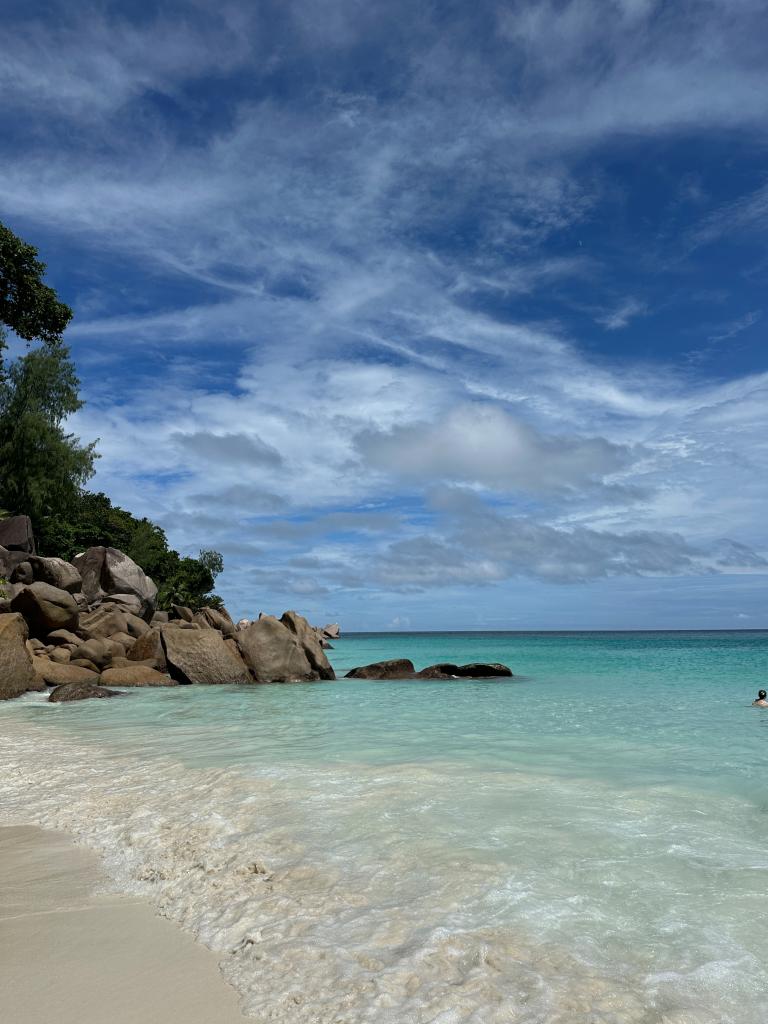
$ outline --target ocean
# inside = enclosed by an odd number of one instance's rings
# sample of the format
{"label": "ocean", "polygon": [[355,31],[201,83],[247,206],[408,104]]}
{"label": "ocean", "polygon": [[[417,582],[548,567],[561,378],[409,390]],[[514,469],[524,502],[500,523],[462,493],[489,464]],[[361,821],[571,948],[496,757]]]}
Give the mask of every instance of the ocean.
{"label": "ocean", "polygon": [[135,690],[118,700],[51,706],[35,694],[0,705],[0,821],[65,829],[102,854],[113,887],[140,894],[221,955],[222,970],[257,1021],[291,1024],[764,1024],[768,1016],[768,712],[749,706],[767,674],[768,632],[610,633],[466,633],[348,634],[328,653],[337,671],[384,658],[411,657],[418,669],[432,662],[500,661],[511,665],[514,679],[445,682],[339,680],[334,683]]}

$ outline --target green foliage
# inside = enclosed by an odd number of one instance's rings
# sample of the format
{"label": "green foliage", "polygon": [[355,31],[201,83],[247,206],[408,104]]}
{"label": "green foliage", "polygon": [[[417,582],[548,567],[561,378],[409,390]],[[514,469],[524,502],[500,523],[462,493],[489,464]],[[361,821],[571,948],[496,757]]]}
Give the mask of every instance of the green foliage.
{"label": "green foliage", "polygon": [[[169,561],[170,574],[159,584],[158,603],[159,607],[168,609],[173,603],[196,608],[217,603],[216,596],[210,593],[215,583],[215,575],[202,558],[181,557],[174,550]],[[201,556],[205,554],[215,554],[221,565],[221,556],[214,552],[201,552]]]}
{"label": "green foliage", "polygon": [[47,344],[58,344],[72,315],[72,310],[58,299],[53,289],[43,283],[42,279],[45,272],[45,264],[37,259],[37,249],[23,241],[6,226],[0,223],[0,322],[26,341],[41,341]]}
{"label": "green foliage", "polygon": [[[197,607],[222,604],[212,592],[216,576],[224,569],[221,554],[206,549],[196,558],[183,557],[169,547],[164,531],[146,518],[139,519],[113,504],[105,494],[83,491],[83,485],[94,473],[95,443],[82,445],[77,437],[64,431],[62,423],[82,406],[78,393],[79,381],[61,337],[73,313],[42,280],[46,266],[37,259],[38,252],[0,222],[0,506],[16,514],[27,514],[32,518],[40,554],[70,558],[89,547],[99,545],[115,547],[129,555],[159,586],[159,606],[166,609],[173,603]],[[26,341],[42,343],[7,367],[3,361],[6,327]]]}
{"label": "green foliage", "polygon": [[46,266],[37,259],[37,250],[20,239],[0,222],[0,360],[5,346],[5,328],[9,328],[27,342],[38,341],[42,344],[8,366],[0,361],[0,504],[15,513],[28,514],[36,521],[76,499],[80,489],[93,472],[95,453],[93,444],[83,446],[75,436],[64,431],[62,423],[82,406],[78,396],[79,383],[67,349],[60,339],[73,313],[42,280]]}
{"label": "green foliage", "polygon": [[96,455],[93,444],[81,445],[79,439],[62,428],[62,421],[82,406],[78,396],[78,381],[66,348],[59,344],[34,349],[13,363],[0,383],[0,505],[16,512],[30,515],[34,522],[76,500],[81,487],[92,474]]}
{"label": "green foliage", "polygon": [[118,548],[130,556],[158,585],[158,607],[167,610],[173,604],[182,604],[196,609],[205,605],[218,606],[222,600],[212,593],[216,578],[223,569],[223,557],[216,551],[201,551],[199,558],[183,557],[169,547],[165,532],[146,518],[139,519],[120,507],[114,506],[104,493],[81,492],[76,500],[68,505],[65,510],[44,517],[35,524],[38,549],[42,555],[54,555],[68,559],[91,546],[103,545]]}

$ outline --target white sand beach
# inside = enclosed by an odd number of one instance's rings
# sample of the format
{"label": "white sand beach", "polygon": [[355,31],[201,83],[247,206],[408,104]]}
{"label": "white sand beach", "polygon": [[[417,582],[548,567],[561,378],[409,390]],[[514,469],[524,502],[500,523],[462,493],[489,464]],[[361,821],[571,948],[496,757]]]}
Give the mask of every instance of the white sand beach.
{"label": "white sand beach", "polygon": [[4,965],[0,982],[0,1020],[15,1024],[107,1024],[243,1024],[237,997],[219,973],[216,957],[136,898],[95,892],[102,878],[99,860],[92,852],[76,846],[66,835],[33,827],[0,827],[0,961]]}

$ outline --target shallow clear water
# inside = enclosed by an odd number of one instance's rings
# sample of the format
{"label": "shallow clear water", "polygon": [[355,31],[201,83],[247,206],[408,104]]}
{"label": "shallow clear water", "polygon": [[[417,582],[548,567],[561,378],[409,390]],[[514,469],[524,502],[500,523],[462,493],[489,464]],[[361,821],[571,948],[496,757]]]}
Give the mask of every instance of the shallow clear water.
{"label": "shallow clear water", "polygon": [[67,828],[101,851],[118,886],[141,892],[223,955],[223,969],[258,1020],[287,1022],[354,1022],[590,1024],[764,1024],[768,1007],[768,885],[767,713],[748,706],[766,671],[768,633],[520,634],[364,634],[339,640],[331,656],[337,670],[388,657],[411,657],[417,668],[435,661],[504,661],[517,673],[513,680],[430,682],[344,680],[309,685],[190,688],[132,692],[120,700],[49,706],[34,696],[0,706],[4,769],[0,787],[5,818]]}

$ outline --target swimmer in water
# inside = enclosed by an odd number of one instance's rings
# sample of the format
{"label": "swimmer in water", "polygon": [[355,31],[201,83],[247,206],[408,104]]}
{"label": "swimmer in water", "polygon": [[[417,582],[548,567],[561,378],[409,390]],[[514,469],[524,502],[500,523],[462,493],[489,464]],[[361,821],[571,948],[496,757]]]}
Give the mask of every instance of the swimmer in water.
{"label": "swimmer in water", "polygon": [[752,702],[752,707],[768,707],[768,702],[766,690],[761,689],[758,693],[757,699]]}

